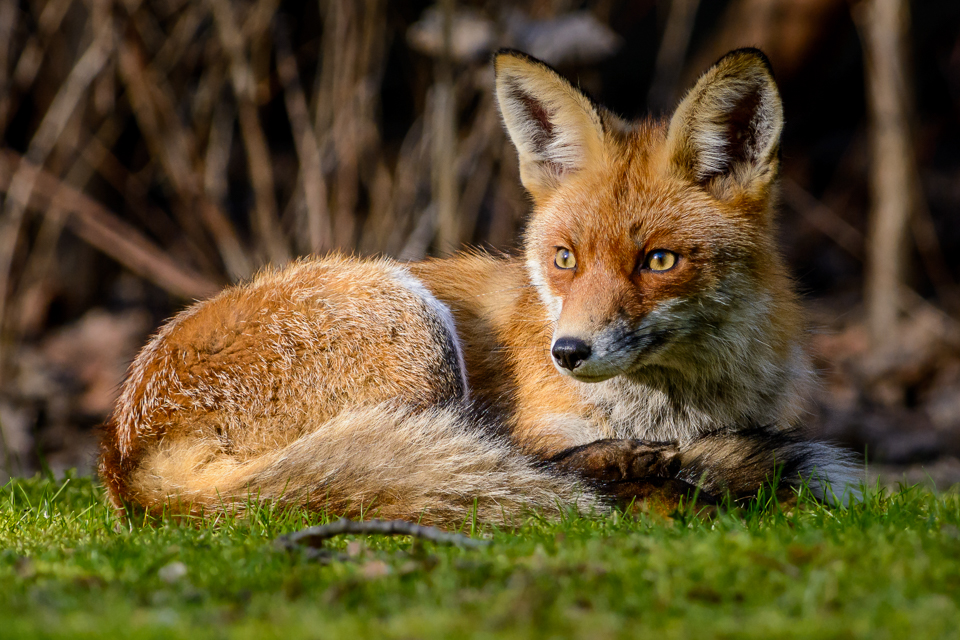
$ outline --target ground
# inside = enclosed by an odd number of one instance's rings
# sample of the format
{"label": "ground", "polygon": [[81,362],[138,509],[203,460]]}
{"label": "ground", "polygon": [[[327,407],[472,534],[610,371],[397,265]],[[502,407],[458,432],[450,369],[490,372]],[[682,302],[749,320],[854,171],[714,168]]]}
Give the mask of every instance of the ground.
{"label": "ground", "polygon": [[822,506],[801,495],[799,505],[785,509],[769,500],[698,517],[688,511],[666,518],[617,512],[607,515],[570,514],[561,522],[549,523],[534,515],[514,529],[481,528],[465,521],[463,532],[491,543],[481,549],[445,546],[406,537],[346,536],[326,543],[337,559],[321,562],[305,551],[280,549],[274,542],[278,535],[318,522],[320,518],[297,511],[255,510],[253,516],[184,523],[169,520],[146,525],[121,521],[105,504],[100,486],[87,478],[69,478],[64,482],[41,478],[9,481],[0,494],[0,637],[267,638],[383,637],[394,638],[475,637],[704,638],[816,637],[821,638],[954,638],[960,625],[960,494],[935,494],[918,487],[898,491],[870,490],[864,502],[848,508]]}

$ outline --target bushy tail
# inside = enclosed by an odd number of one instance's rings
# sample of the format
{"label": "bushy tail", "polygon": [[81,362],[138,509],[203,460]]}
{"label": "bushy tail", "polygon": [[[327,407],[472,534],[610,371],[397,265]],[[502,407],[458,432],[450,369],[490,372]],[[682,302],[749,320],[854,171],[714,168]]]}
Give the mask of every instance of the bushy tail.
{"label": "bushy tail", "polygon": [[862,471],[856,463],[852,453],[827,443],[808,440],[797,433],[765,427],[738,431],[720,431],[704,435],[680,447],[681,465],[680,479],[701,486],[704,490],[718,495],[728,491],[736,497],[755,495],[762,483],[777,480],[780,487],[797,486],[802,483],[809,487],[817,498],[829,502],[844,504],[858,500],[861,494]]}
{"label": "bushy tail", "polygon": [[226,510],[241,511],[252,502],[271,500],[347,517],[374,517],[406,520],[442,526],[457,526],[475,515],[479,521],[508,524],[516,522],[531,509],[555,515],[571,506],[588,512],[600,507],[595,498],[572,478],[551,473],[500,440],[487,436],[467,423],[458,410],[437,408],[420,412],[377,406],[346,411],[291,443],[245,461],[224,454],[217,443],[193,438],[159,444],[146,454],[124,484],[123,499],[145,506],[150,512],[208,513]]}

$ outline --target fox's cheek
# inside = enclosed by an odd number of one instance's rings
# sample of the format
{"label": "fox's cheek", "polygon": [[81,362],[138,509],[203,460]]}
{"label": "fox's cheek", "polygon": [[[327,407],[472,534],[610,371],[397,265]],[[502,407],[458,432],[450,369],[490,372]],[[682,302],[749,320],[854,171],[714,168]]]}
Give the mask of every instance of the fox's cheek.
{"label": "fox's cheek", "polygon": [[685,260],[669,271],[661,272],[642,271],[635,280],[635,285],[641,296],[647,303],[654,304],[675,298],[687,296],[694,292],[701,286],[700,279],[702,271],[688,261]]}
{"label": "fox's cheek", "polygon": [[563,269],[557,268],[552,262],[544,267],[546,283],[554,295],[561,298],[565,297],[569,292],[572,285],[574,273],[574,269]]}

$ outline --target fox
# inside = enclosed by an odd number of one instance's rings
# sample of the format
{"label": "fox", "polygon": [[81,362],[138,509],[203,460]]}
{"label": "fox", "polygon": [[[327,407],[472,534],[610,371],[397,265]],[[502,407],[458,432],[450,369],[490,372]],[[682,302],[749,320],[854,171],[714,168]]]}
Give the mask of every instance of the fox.
{"label": "fox", "polygon": [[569,510],[603,512],[622,504],[750,498],[771,481],[782,491],[805,485],[822,501],[845,502],[857,495],[857,467],[844,449],[811,437],[803,423],[817,381],[805,345],[801,305],[776,241],[775,214],[784,110],[769,60],[755,48],[729,52],[704,72],[668,118],[628,121],[596,103],[548,65],[516,50],[495,53],[495,92],[503,124],[518,154],[520,180],[533,204],[520,249],[515,255],[466,250],[451,257],[410,262],[332,254],[269,269],[181,312],[160,328],[133,361],[102,439],[99,473],[111,503],[123,513],[202,515],[245,512],[252,505],[270,502],[355,518],[372,516],[454,528],[469,518],[496,524],[512,524],[531,512],[557,519]]}

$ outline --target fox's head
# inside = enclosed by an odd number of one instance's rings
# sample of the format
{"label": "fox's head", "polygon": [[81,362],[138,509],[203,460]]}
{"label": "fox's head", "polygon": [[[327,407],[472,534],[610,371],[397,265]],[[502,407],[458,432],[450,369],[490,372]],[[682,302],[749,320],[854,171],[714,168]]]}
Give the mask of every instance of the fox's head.
{"label": "fox's head", "polygon": [[517,52],[505,51],[496,55],[496,92],[506,129],[518,151],[521,180],[535,202],[525,241],[527,267],[555,328],[551,350],[557,369],[583,382],[598,381],[652,367],[688,368],[697,360],[744,356],[734,343],[753,340],[768,341],[785,356],[794,328],[779,326],[794,320],[771,317],[781,313],[792,314],[792,294],[773,240],[772,193],[779,162],[779,142],[783,119],[781,101],[766,57],[755,49],[731,51],[704,74],[667,121],[626,122],[592,101],[545,64]]}

